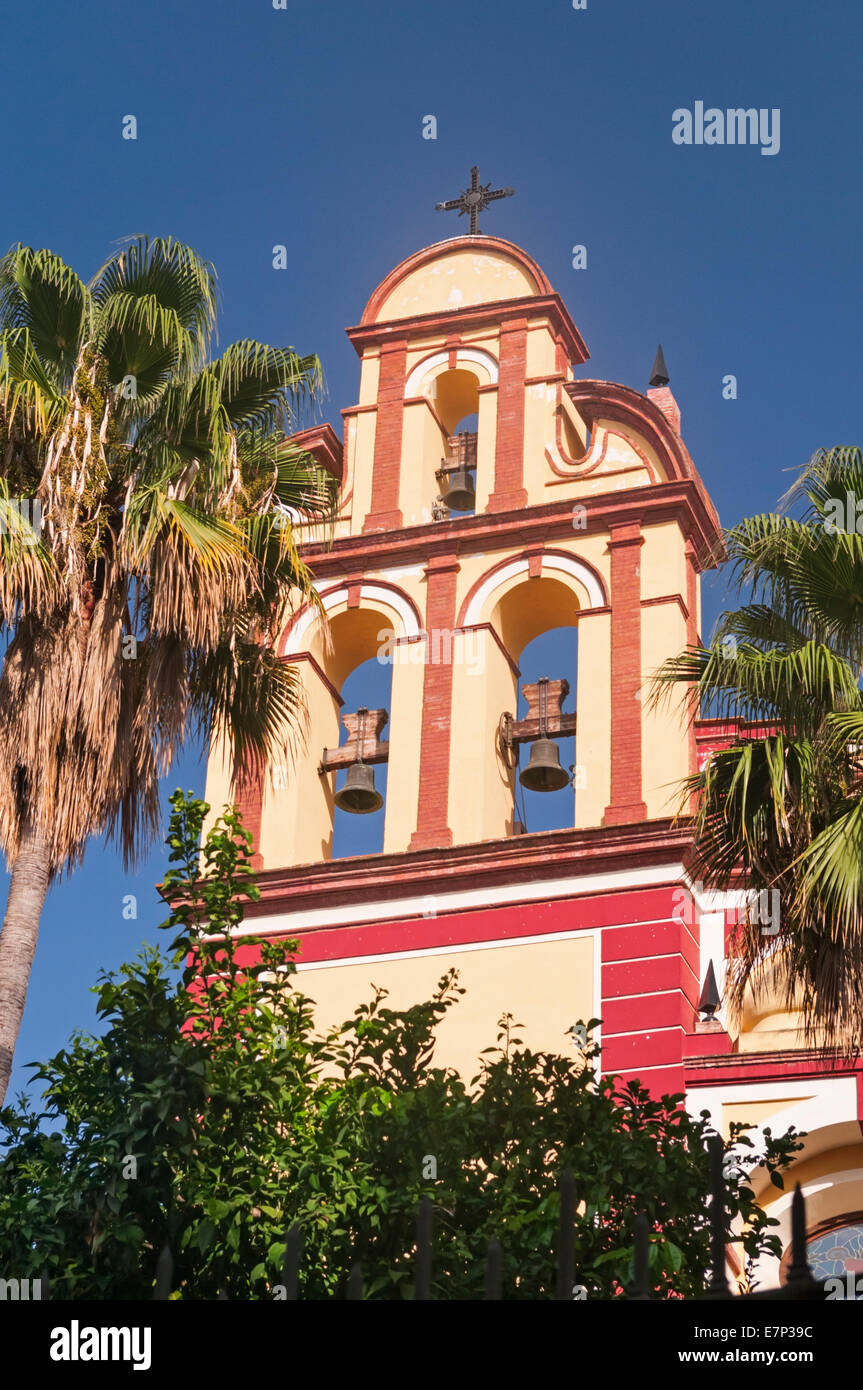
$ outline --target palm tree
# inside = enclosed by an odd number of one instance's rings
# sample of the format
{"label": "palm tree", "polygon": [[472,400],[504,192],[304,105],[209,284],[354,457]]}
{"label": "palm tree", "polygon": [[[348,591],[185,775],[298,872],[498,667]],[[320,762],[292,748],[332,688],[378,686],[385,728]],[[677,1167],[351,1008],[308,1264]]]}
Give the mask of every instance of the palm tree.
{"label": "palm tree", "polygon": [[283,748],[299,712],[298,688],[290,666],[278,662],[270,640],[289,596],[315,597],[310,574],[298,557],[289,517],[332,515],[333,480],[306,455],[284,448],[284,437],[299,408],[316,398],[322,381],[318,358],[250,341],[235,342],[216,360],[209,355],[216,311],[215,272],[188,247],[169,239],[136,238],[111,257],[87,285],[54,253],[15,245],[0,262],[0,623],[6,643],[0,679],[0,841],[12,873],[0,944],[0,1100],[5,1096],[46,890],[54,877],[79,863],[89,837],[108,831],[131,863],[147,848],[160,827],[158,785],[188,733],[226,743],[236,778]]}
{"label": "palm tree", "polygon": [[[715,888],[744,885],[756,893],[778,890],[782,926],[777,936],[765,931],[757,909],[747,913],[729,962],[728,1001],[738,1018],[748,992],[757,998],[769,979],[784,992],[787,1007],[802,1010],[806,1041],[854,1053],[863,1039],[863,749],[863,538],[856,525],[857,500],[863,514],[863,456],[858,448],[837,448],[816,452],[782,502],[778,513],[747,518],[725,536],[735,592],[747,591],[748,603],[722,616],[710,647],[690,647],[658,671],[651,698],[661,699],[682,682],[695,718],[700,711],[742,719],[749,726],[684,786],[684,801],[696,794],[694,875]],[[791,504],[803,498],[801,517],[788,515]]]}

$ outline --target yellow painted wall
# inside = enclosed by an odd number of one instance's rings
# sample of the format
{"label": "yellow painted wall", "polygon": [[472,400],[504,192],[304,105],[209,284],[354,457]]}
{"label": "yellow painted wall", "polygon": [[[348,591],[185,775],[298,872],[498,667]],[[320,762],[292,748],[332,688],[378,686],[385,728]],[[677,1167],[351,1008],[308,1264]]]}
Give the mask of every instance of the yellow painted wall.
{"label": "yellow painted wall", "polygon": [[498,1019],[507,1011],[523,1026],[516,1033],[527,1046],[577,1057],[575,1047],[566,1030],[596,1014],[593,993],[593,940],[583,936],[563,940],[547,939],[529,944],[473,950],[469,948],[435,956],[419,956],[303,970],[298,975],[298,986],[317,1003],[316,1019],[321,1028],[348,1019],[356,1005],[371,998],[374,985],[390,990],[387,1007],[403,1008],[430,998],[441,976],[452,967],[459,971],[459,983],[467,992],[449,1012],[438,1030],[439,1044],[431,1065],[455,1067],[468,1080],[478,1072],[478,1057],[483,1048],[495,1045]]}
{"label": "yellow painted wall", "polygon": [[339,741],[339,715],[337,705],[330,691],[307,661],[295,663],[302,683],[308,715],[308,736],[296,749],[280,777],[278,768],[269,767],[266,782],[261,826],[260,849],[265,868],[287,863],[310,863],[328,859],[331,855],[334,802],[333,777],[320,777],[318,770],[324,747],[336,748]]}
{"label": "yellow painted wall", "polygon": [[807,1094],[802,1094],[775,1100],[758,1100],[743,1102],[724,1103],[721,1107],[721,1131],[724,1137],[728,1139],[731,1123],[741,1123],[749,1125],[764,1125],[773,1115],[811,1098]]}
{"label": "yellow painted wall", "polygon": [[491,253],[481,248],[462,248],[420,267],[401,280],[384,301],[377,315],[378,322],[455,310],[473,305],[523,297],[536,293],[536,285],[522,266],[500,253]]}
{"label": "yellow painted wall", "polygon": [[416,823],[420,768],[420,733],[425,665],[413,659],[425,649],[425,642],[398,644],[394,653],[389,727],[385,731],[390,743],[384,834],[384,853],[407,852]]}
{"label": "yellow painted wall", "polygon": [[[431,523],[432,506],[439,492],[439,484],[435,476],[435,468],[440,466],[447,452],[446,438],[428,402],[424,400],[404,406],[401,493],[400,500],[404,526],[413,526]],[[425,460],[429,466],[422,466]]]}
{"label": "yellow painted wall", "polygon": [[476,488],[476,512],[481,513],[487,509],[489,499],[494,489],[495,456],[497,433],[497,408],[498,396],[497,389],[480,392],[478,406],[478,426]]}
{"label": "yellow painted wall", "polygon": [[[668,656],[682,651],[686,645],[686,622],[678,602],[669,602],[642,607],[642,784],[643,797],[650,819],[675,815],[681,807],[680,781],[689,773],[689,744],[686,734],[686,716],[681,702],[675,698],[650,707],[650,678]],[[650,584],[651,578],[649,567],[642,562],[642,577]]]}
{"label": "yellow painted wall", "polygon": [[353,495],[351,501],[351,534],[361,534],[366,517],[371,510],[372,488],[372,465],[374,450],[376,412],[370,411],[359,414],[356,418],[356,444],[353,469]]}
{"label": "yellow painted wall", "polygon": [[575,791],[575,827],[582,829],[600,825],[606,808],[611,799],[610,773],[611,761],[611,721],[610,688],[611,618],[608,612],[584,615],[579,621],[578,632],[579,654],[578,666],[576,762],[584,771],[584,785]]}
{"label": "yellow painted wall", "polygon": [[502,838],[511,832],[513,815],[512,778],[499,754],[496,739],[501,714],[516,708],[516,682],[512,668],[488,630],[474,629],[458,635],[454,644],[453,709],[466,714],[453,724],[449,790],[449,821],[455,843],[472,843],[491,838]]}

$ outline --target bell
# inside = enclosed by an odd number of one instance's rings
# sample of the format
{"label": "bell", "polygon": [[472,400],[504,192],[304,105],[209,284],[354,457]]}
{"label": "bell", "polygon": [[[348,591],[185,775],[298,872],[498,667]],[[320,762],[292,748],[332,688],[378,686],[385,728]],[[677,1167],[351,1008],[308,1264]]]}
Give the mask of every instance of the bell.
{"label": "bell", "polygon": [[473,511],[476,503],[475,487],[470,472],[466,469],[461,468],[450,474],[445,499],[447,505],[451,510],[462,511]]}
{"label": "bell", "polygon": [[543,737],[536,740],[531,747],[530,757],[527,767],[522,770],[519,779],[522,786],[531,791],[549,792],[558,790],[569,784],[570,778],[560,763],[558,744],[554,740]]}
{"label": "bell", "polygon": [[335,804],[339,809],[354,814],[368,814],[379,810],[383,804],[383,798],[375,788],[373,768],[365,763],[354,762],[348,769],[345,783],[341,790],[336,793]]}

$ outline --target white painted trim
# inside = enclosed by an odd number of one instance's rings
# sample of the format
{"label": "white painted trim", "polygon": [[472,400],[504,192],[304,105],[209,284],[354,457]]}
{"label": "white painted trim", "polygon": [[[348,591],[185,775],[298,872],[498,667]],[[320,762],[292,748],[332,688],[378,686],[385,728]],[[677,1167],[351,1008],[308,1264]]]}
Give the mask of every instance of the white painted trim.
{"label": "white painted trim", "polygon": [[[837,1076],[805,1074],[796,1078],[771,1082],[754,1080],[749,1082],[734,1081],[726,1085],[705,1086],[691,1089],[687,1095],[698,1108],[711,1110],[711,1102],[721,1105],[763,1100],[768,1101],[789,1098],[789,1105],[798,1102],[801,1092],[808,1092],[811,1098],[805,1104],[820,1100],[826,1104],[837,1090],[844,1089],[849,1093],[845,1098],[839,1097],[836,1113],[820,1120],[821,1124],[856,1118],[856,1079],[854,1074]],[[758,1059],[758,1053],[742,1053],[740,1057]],[[784,1056],[793,1063],[794,1053],[786,1051]],[[774,1124],[775,1117],[771,1116],[770,1124]],[[851,1105],[850,1115],[847,1108],[849,1101]]]}
{"label": "white painted trim", "polygon": [[550,570],[566,574],[574,578],[583,585],[587,592],[591,607],[604,607],[607,601],[601,584],[591,569],[575,556],[564,556],[556,554],[544,555],[542,557],[542,571]]}
{"label": "white painted trim", "polygon": [[[405,398],[415,398],[424,394],[423,385],[430,373],[442,366],[448,366],[449,358],[449,350],[443,350],[423,360],[414,367],[407,379],[405,390]],[[489,375],[489,384],[497,384],[499,379],[499,369],[497,360],[487,351],[477,348],[458,348],[456,355],[456,364],[465,363],[483,368]]]}
{"label": "white painted trim", "polygon": [[488,351],[477,348],[458,348],[456,356],[457,364],[464,362],[484,368],[488,373],[490,379],[488,384],[498,384],[499,378],[499,368],[497,360]]}
{"label": "white painted trim", "polygon": [[482,610],[489,595],[510,579],[520,574],[527,574],[529,570],[529,563],[527,559],[513,561],[486,578],[475,593],[469,604],[463,620],[463,626],[477,625],[481,620]]}
{"label": "white painted trim", "polygon": [[615,995],[613,998],[614,1003],[647,998],[652,999],[675,995],[679,995],[681,992],[679,988],[672,988],[661,991],[650,991],[637,993],[624,996]]}
{"label": "white painted trim", "polygon": [[[720,1133],[722,1128],[722,1109],[724,1105],[747,1102],[765,1102],[788,1099],[788,1106],[767,1116],[748,1132],[756,1154],[763,1151],[763,1128],[768,1125],[774,1133],[783,1133],[792,1126],[811,1135],[830,1126],[849,1122],[857,1125],[856,1076],[804,1076],[798,1078],[773,1082],[733,1082],[727,1085],[691,1088],[687,1091],[685,1103],[688,1113],[696,1118],[705,1110],[709,1112],[711,1124]],[[772,1261],[762,1267],[759,1278],[772,1269],[778,1270],[778,1262]],[[793,1060],[793,1053],[785,1053],[789,1061]],[[742,1054],[756,1059],[758,1054]]]}
{"label": "white painted trim", "polygon": [[[800,1184],[805,1198],[827,1188],[838,1187],[844,1184],[859,1183],[861,1178],[861,1169],[844,1169],[822,1175],[818,1178]],[[771,1202],[769,1212],[771,1216],[781,1218],[787,1211],[789,1218],[786,1229],[787,1234],[783,1244],[790,1240],[790,1209],[793,1198],[793,1191],[786,1191],[777,1195],[777,1202]]]}
{"label": "white painted trim", "polygon": [[393,609],[399,616],[402,622],[403,628],[402,637],[416,637],[421,635],[422,631],[417,621],[415,612],[412,606],[405,598],[389,589],[373,584],[362,584],[360,591],[360,599],[376,600],[383,603]]}
{"label": "white painted trim", "polygon": [[[577,580],[587,592],[590,608],[605,607],[606,599],[602,587],[594,573],[576,557],[543,554],[542,559],[542,575],[548,571],[562,573]],[[469,604],[463,620],[463,626],[475,625],[481,622],[484,607],[489,597],[512,578],[529,573],[529,563],[527,559],[513,561],[487,577],[474,594]]]}
{"label": "white painted trim", "polygon": [[717,986],[722,1002],[716,1016],[723,1026],[727,1027],[726,1006],[724,1001],[726,970],[725,943],[725,913],[721,912],[703,912],[699,914],[699,955],[699,986],[703,986],[709,962],[713,961]]}
{"label": "white painted trim", "polygon": [[469,942],[348,957],[333,957],[322,961],[296,962],[297,971],[313,971],[337,966],[341,967],[414,958],[433,957],[448,954],[458,954],[554,941],[599,936],[600,928],[581,930]]}
{"label": "white painted trim", "polygon": [[[591,895],[622,889],[669,885],[679,882],[684,869],[679,862],[651,867],[583,875],[519,885],[516,892],[513,885],[427,894],[386,901],[365,900],[330,908],[304,909],[272,915],[243,923],[236,935],[289,934],[299,930],[428,916],[429,899],[433,896],[438,916],[467,909]],[[638,925],[647,927],[648,922],[630,923],[622,922],[614,926]]]}
{"label": "white painted trim", "polygon": [[420,384],[429,373],[439,366],[447,364],[449,359],[449,351],[441,351],[423,360],[414,367],[407,379],[405,389],[405,398],[416,397],[423,394],[420,388]]}
{"label": "white painted trim", "polygon": [[[647,1066],[636,1064],[629,1066],[616,1068],[618,1072],[627,1074],[634,1073],[636,1079],[640,1079],[642,1074],[653,1071],[660,1070],[664,1071],[679,1068],[682,1063],[671,1061],[663,1063]],[[678,1090],[684,1090],[683,1085]]]}
{"label": "white painted trim", "polygon": [[[629,1037],[647,1037],[666,1032],[673,1032],[686,1033],[681,1024],[635,1029],[619,1032],[609,1033],[607,1037],[618,1039]],[[616,995],[612,1002],[616,1003],[620,1002]]]}
{"label": "white painted trim", "polygon": [[[382,602],[398,614],[403,627],[402,637],[418,637],[422,632],[412,606],[404,597],[394,591],[375,584],[363,584],[360,589],[360,599]],[[285,656],[301,651],[306,634],[317,617],[317,610],[310,605],[299,617],[291,631],[284,649]],[[325,612],[329,613],[341,604],[348,601],[349,591],[347,586],[343,586],[322,597],[322,604]]]}
{"label": "white painted trim", "polygon": [[[615,957],[609,964],[637,964],[668,959],[682,960],[684,965],[691,970],[680,951],[673,951],[664,953],[639,957]],[[623,926],[645,926],[655,924],[650,922],[619,924]],[[617,929],[607,926],[602,929],[607,931]],[[665,923],[668,919],[657,919],[659,923]]]}

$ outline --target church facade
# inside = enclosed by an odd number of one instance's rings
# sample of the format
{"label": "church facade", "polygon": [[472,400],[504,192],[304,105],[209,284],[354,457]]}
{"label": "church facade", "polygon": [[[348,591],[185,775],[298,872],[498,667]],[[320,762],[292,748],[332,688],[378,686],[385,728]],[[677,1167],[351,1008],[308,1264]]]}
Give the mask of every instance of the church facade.
{"label": "church facade", "polygon": [[[799,1179],[807,1197],[812,1263],[822,1275],[863,1264],[863,1068],[806,1049],[780,999],[761,998],[734,1029],[720,1003],[726,947],[740,901],[704,891],[686,872],[691,839],[685,818],[676,820],[681,781],[730,736],[730,728],[708,720],[691,724],[679,702],[649,703],[650,677],[664,660],[700,638],[700,570],[721,536],[718,516],[682,439],[680,414],[660,354],[647,392],[584,376],[588,350],[560,295],[526,251],[498,237],[475,234],[438,242],[407,258],[377,286],[349,337],[361,362],[358,402],[343,411],[343,439],[327,424],[296,437],[340,482],[339,514],[329,537],[307,528],[303,545],[327,618],[310,606],[286,615],[278,654],[296,667],[306,706],[306,728],[288,768],[273,768],[244,787],[241,807],[254,838],[261,901],[249,908],[244,931],[300,939],[299,971],[324,1024],[342,1020],[379,985],[397,1008],[428,998],[444,971],[456,967],[467,993],[442,1024],[436,1061],[472,1074],[504,1011],[523,1023],[526,1044],[560,1052],[573,1048],[572,1025],[599,1017],[602,1070],[641,1079],[655,1093],[684,1092],[693,1111],[709,1110],[721,1131],[735,1120],[808,1131],[784,1194],[766,1184],[761,1198],[790,1240],[790,1190]],[[332,859],[335,817],[380,806],[373,771],[387,764],[382,853]],[[571,822],[563,829],[525,833],[516,811],[518,779],[533,788],[570,787]],[[531,640],[561,627],[577,640],[577,668],[523,684],[518,660]],[[351,673],[368,660],[389,661],[393,681],[388,709],[346,710],[341,690]],[[231,797],[225,766],[215,749],[208,770],[207,799],[216,809]],[[558,757],[559,741],[575,736],[572,779]],[[768,1284],[781,1276],[775,1261],[758,1272]]]}

